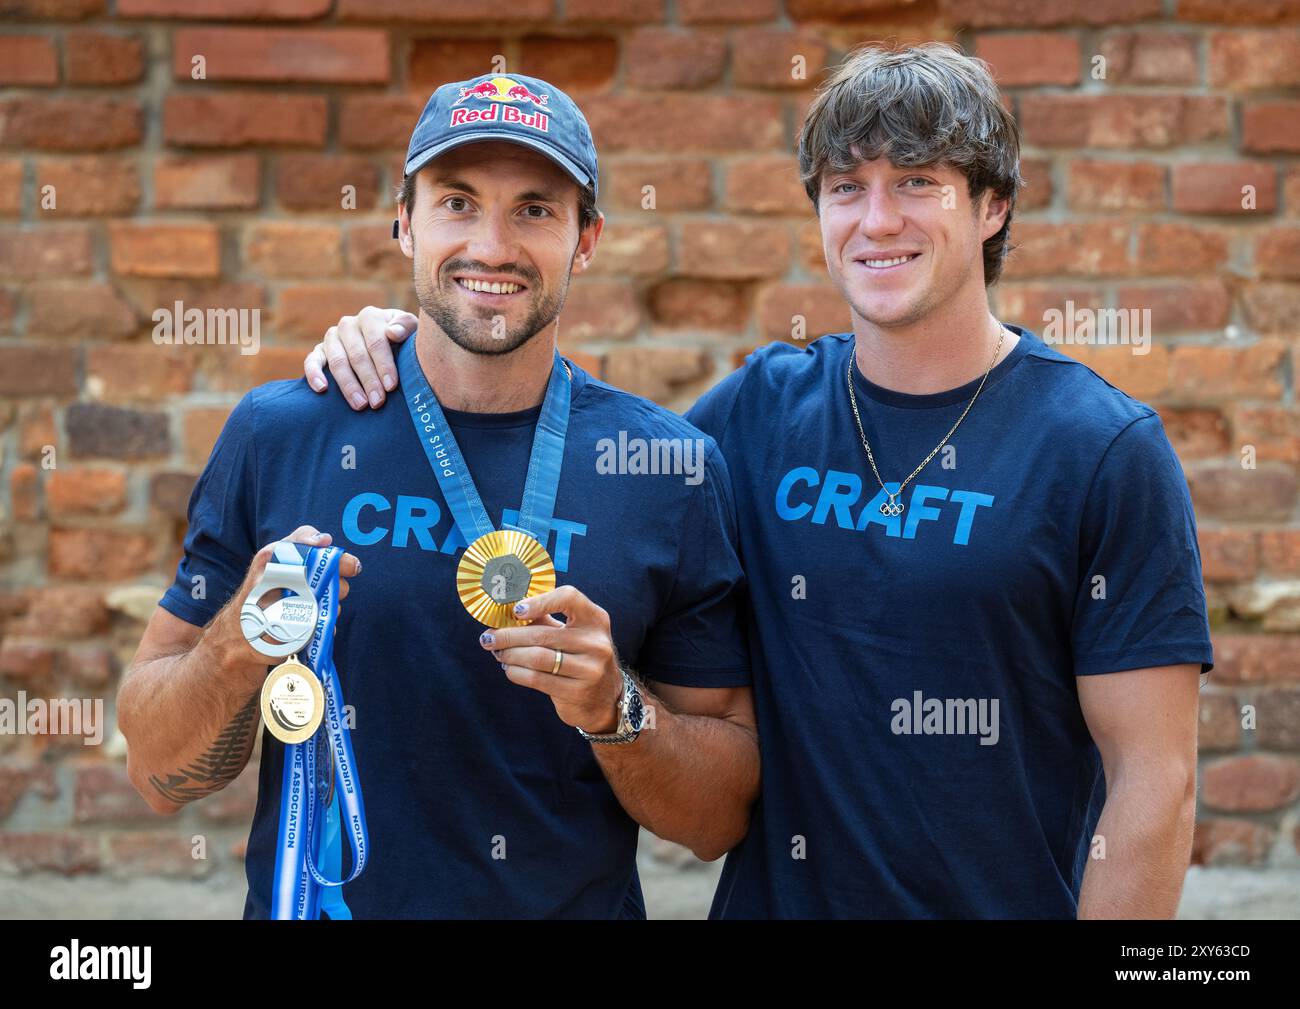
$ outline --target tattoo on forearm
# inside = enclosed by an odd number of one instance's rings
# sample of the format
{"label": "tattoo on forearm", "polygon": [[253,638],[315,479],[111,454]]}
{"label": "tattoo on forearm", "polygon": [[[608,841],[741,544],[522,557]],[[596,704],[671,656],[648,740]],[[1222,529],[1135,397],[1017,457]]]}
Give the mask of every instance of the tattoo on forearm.
{"label": "tattoo on forearm", "polygon": [[182,804],[204,797],[226,786],[237,777],[246,763],[258,722],[258,695],[254,694],[218,736],[211,747],[188,767],[168,775],[165,780],[151,775],[150,782],[161,795],[175,803]]}

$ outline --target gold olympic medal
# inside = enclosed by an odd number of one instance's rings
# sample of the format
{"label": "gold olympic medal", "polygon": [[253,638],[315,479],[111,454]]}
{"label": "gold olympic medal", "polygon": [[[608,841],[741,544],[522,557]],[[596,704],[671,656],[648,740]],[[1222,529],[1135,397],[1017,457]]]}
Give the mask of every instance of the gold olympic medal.
{"label": "gold olympic medal", "polygon": [[323,720],[325,705],[323,690],[317,676],[306,666],[293,657],[273,669],[265,681],[261,693],[261,712],[264,723],[273,736],[285,743],[300,743],[310,739]]}
{"label": "gold olympic medal", "polygon": [[479,622],[494,628],[525,625],[526,621],[517,620],[513,615],[513,606],[521,600],[552,591],[556,583],[554,565],[545,548],[530,536],[517,530],[497,530],[478,538],[466,548],[457,569],[457,590],[464,607]]}

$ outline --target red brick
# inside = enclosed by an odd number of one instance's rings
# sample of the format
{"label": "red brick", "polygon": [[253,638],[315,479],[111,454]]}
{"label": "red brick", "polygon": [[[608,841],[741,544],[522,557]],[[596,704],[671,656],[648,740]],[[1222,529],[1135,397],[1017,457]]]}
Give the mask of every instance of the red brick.
{"label": "red brick", "polygon": [[[343,315],[352,314],[361,306],[386,304],[383,290],[376,286],[332,284],[288,287],[281,290],[274,316],[276,333],[281,337],[313,344],[321,340],[326,330]],[[301,374],[301,358],[296,376]],[[260,355],[254,357],[263,357],[266,352],[265,347]]]}
{"label": "red brick", "polygon": [[224,27],[220,28],[183,28],[173,31],[173,73],[177,80],[191,80],[194,56],[201,55],[206,60],[205,73],[208,81],[307,82],[338,84],[384,84],[390,80],[388,37],[385,32],[371,29],[320,30],[297,27],[288,29]]}
{"label": "red brick", "polygon": [[1264,278],[1300,280],[1300,227],[1275,227],[1257,235],[1255,242],[1255,264],[1257,275]]}
{"label": "red brick", "polygon": [[1198,536],[1203,568],[1203,576],[1206,581],[1247,581],[1255,577],[1258,566],[1258,554],[1254,532],[1226,529],[1198,529]]}
{"label": "red brick", "polygon": [[157,553],[152,538],[145,533],[108,529],[51,529],[49,535],[49,573],[52,578],[91,579],[98,581],[117,581],[147,573],[157,561]]}
{"label": "red brick", "polygon": [[627,338],[638,330],[641,319],[641,312],[633,289],[625,282],[583,278],[571,286],[565,307],[561,326],[570,344]]}
{"label": "red brick", "polygon": [[1065,313],[1085,308],[1094,311],[1108,306],[1102,291],[1081,286],[1000,284],[993,289],[998,314],[1007,321],[1025,325],[1040,335],[1050,311]]}
{"label": "red brick", "polygon": [[1276,399],[1281,393],[1280,369],[1286,359],[1286,348],[1278,340],[1261,340],[1253,344],[1239,347],[1186,345],[1178,347],[1170,356],[1171,383],[1174,389],[1193,390],[1199,399],[1229,398]]}
{"label": "red brick", "polygon": [[505,42],[499,38],[437,37],[413,39],[407,74],[408,87],[430,91],[447,82],[465,80],[492,71],[492,58],[505,53]]}
{"label": "red brick", "polygon": [[780,104],[775,98],[752,96],[667,94],[654,96],[602,95],[589,98],[583,105],[598,148],[602,153],[629,150],[658,152],[665,151],[719,151],[775,148],[784,144],[784,130]]}
{"label": "red brick", "polygon": [[1207,807],[1230,812],[1257,812],[1280,808],[1300,797],[1300,764],[1293,760],[1267,755],[1251,755],[1226,758],[1215,762],[1204,768],[1201,781],[1201,796]]}
{"label": "red brick", "polygon": [[342,271],[341,235],[338,226],[323,224],[307,224],[288,222],[268,222],[252,226],[246,233],[244,260],[249,267],[267,277],[276,278],[339,276]]}
{"label": "red brick", "polygon": [[180,521],[186,520],[188,503],[192,495],[196,480],[195,474],[180,472],[158,472],[153,474],[150,481],[149,496],[150,504],[154,511]]}
{"label": "red brick", "polygon": [[1071,210],[1078,212],[1109,211],[1158,211],[1165,208],[1166,171],[1164,166],[1151,162],[1124,162],[1093,160],[1075,160],[1069,165],[1068,202]]}
{"label": "red brick", "polygon": [[1258,692],[1254,698],[1258,716],[1256,732],[1256,743],[1260,748],[1268,750],[1300,750],[1300,691],[1289,689],[1276,689]]}
{"label": "red brick", "polygon": [[75,768],[74,803],[74,821],[81,824],[129,821],[135,819],[151,819],[154,814],[131,783],[124,766],[106,763],[81,765]]}
{"label": "red brick", "polygon": [[17,216],[21,214],[23,198],[23,183],[24,171],[22,158],[0,158],[0,216]]}
{"label": "red brick", "polygon": [[112,679],[114,671],[113,659],[107,648],[91,645],[69,646],[61,649],[56,661],[57,674],[66,682],[73,682],[79,685],[97,688],[107,687]]}
{"label": "red brick", "polygon": [[[1223,214],[1239,214],[1271,213],[1276,205],[1277,172],[1273,165],[1266,163],[1237,162],[1208,164],[1204,163],[1174,165],[1172,172],[1171,185],[1173,209],[1181,213]],[[1252,210],[1243,207],[1245,186],[1255,187],[1255,206]]]}
{"label": "red brick", "polygon": [[189,464],[200,465],[206,462],[230,413],[230,409],[225,407],[201,407],[187,410],[183,417],[183,434],[185,458]]}
{"label": "red brick", "polygon": [[0,831],[0,867],[8,873],[24,875],[38,872],[53,872],[65,875],[73,875],[98,871],[101,867],[98,839],[87,834],[70,831],[28,832]]}
{"label": "red brick", "polygon": [[1273,28],[1268,30],[1255,30],[1209,33],[1207,65],[1210,87],[1239,91],[1290,87],[1300,84],[1300,31]]}
{"label": "red brick", "polygon": [[154,162],[153,181],[155,207],[161,209],[194,209],[199,210],[252,209],[258,207],[260,195],[260,167],[258,157],[252,154],[197,156],[163,155]]}
{"label": "red brick", "polygon": [[149,277],[216,278],[221,273],[219,232],[215,225],[202,223],[139,222],[113,222],[109,231],[111,269],[119,275]]}
{"label": "red brick", "polygon": [[[1300,634],[1244,634],[1214,633],[1213,640],[1216,667],[1211,675],[1220,682],[1251,684],[1287,681],[1300,681]],[[1266,547],[1261,555],[1267,567],[1268,552]]]}
{"label": "red brick", "polygon": [[100,457],[122,459],[143,459],[171,454],[171,443],[168,416],[160,412],[130,409],[89,402],[76,402],[64,410],[64,421],[69,453],[76,458]]}
{"label": "red brick", "polygon": [[727,169],[725,200],[726,210],[739,213],[811,215],[812,205],[799,178],[797,163],[791,157],[771,156],[733,162]]}
{"label": "red brick", "polygon": [[139,206],[141,191],[135,161],[120,156],[87,156],[68,159],[41,159],[36,162],[36,183],[38,207],[44,198],[43,187],[53,185],[54,209],[41,212],[61,216],[117,216],[133,214]]}
{"label": "red brick", "polygon": [[[304,342],[296,345],[268,347],[264,345],[256,355],[226,354],[222,356],[212,353],[205,363],[205,371],[210,388],[220,391],[244,392],[253,387],[272,381],[301,378],[303,373],[303,361],[313,345]],[[368,302],[355,300],[344,309],[334,313],[331,325],[343,314],[355,311],[359,305],[384,303],[383,299],[373,298]],[[316,315],[323,315],[327,306],[321,305],[315,308]],[[295,321],[295,330],[300,326],[305,327],[308,323]],[[314,339],[318,342],[324,332],[322,327]],[[346,292],[336,295],[340,302],[346,297]],[[296,292],[301,289],[289,289]]]}
{"label": "red brick", "polygon": [[605,380],[611,384],[660,403],[666,403],[683,391],[683,387],[707,378],[712,369],[710,358],[702,351],[693,348],[630,346],[612,349],[606,356]]}
{"label": "red brick", "polygon": [[1219,817],[1198,818],[1196,823],[1190,864],[1210,867],[1262,865],[1275,837],[1274,831],[1266,825]]}
{"label": "red brick", "polygon": [[19,19],[64,20],[77,20],[103,13],[105,8],[105,0],[6,0],[4,10],[5,16]]}
{"label": "red brick", "polygon": [[1300,285],[1277,283],[1252,283],[1245,286],[1241,293],[1241,305],[1248,325],[1258,332],[1265,333],[1293,334],[1296,320],[1300,315]]}
{"label": "red brick", "polygon": [[1127,224],[1106,222],[1076,221],[1050,223],[1018,222],[1013,228],[1017,247],[1006,260],[1004,275],[1009,278],[1032,277],[1052,275],[1096,276],[1123,275],[1129,271],[1129,229]]}
{"label": "red brick", "polygon": [[1294,467],[1270,462],[1260,462],[1255,469],[1245,470],[1237,461],[1218,465],[1204,464],[1188,468],[1187,476],[1193,502],[1198,514],[1234,521],[1282,522],[1289,519],[1297,500],[1297,485]]}
{"label": "red brick", "polygon": [[667,271],[669,264],[668,230],[664,225],[626,223],[619,219],[606,224],[593,261],[593,275],[617,274],[624,275],[659,275]]}
{"label": "red brick", "polygon": [[618,49],[616,40],[609,36],[559,36],[531,35],[521,39],[520,71],[568,91],[587,91],[605,87],[613,81],[618,62]]}
{"label": "red brick", "polygon": [[1221,139],[1228,133],[1228,107],[1225,99],[1215,96],[1139,95],[1045,95],[1027,94],[1021,98],[1019,120],[1024,140],[1028,144],[1050,147],[1094,147],[1130,150],[1136,148],[1166,148]]}
{"label": "red brick", "polygon": [[636,22],[663,21],[665,16],[665,0],[566,0],[564,8],[565,21],[576,22],[590,21],[627,23]]}
{"label": "red brick", "polygon": [[328,15],[332,0],[118,0],[115,11],[119,17],[182,18],[210,20],[234,19],[243,20],[288,20],[309,19]]}
{"label": "red brick", "polygon": [[1026,210],[1043,208],[1050,205],[1053,191],[1050,160],[1041,158],[1022,157],[1020,168],[1025,185],[1017,196],[1016,210]]}
{"label": "red brick", "polygon": [[1147,276],[1164,275],[1186,276],[1218,272],[1226,263],[1228,251],[1226,236],[1222,228],[1200,227],[1172,222],[1168,223],[1142,223],[1137,225],[1137,251],[1133,266],[1133,273]]}
{"label": "red brick", "polygon": [[1230,292],[1222,280],[1209,280],[1139,286],[1125,286],[1118,288],[1116,298],[1118,308],[1128,310],[1150,310],[1151,331],[1162,336],[1171,332],[1200,331],[1225,327],[1228,323],[1232,300]]}
{"label": "red brick", "polygon": [[[759,292],[756,302],[756,311],[760,334],[764,339],[785,341],[803,345],[827,333],[849,331],[851,327],[849,309],[838,290],[829,284],[777,284],[767,286]],[[796,316],[802,317],[803,331],[802,342],[795,340]]]}
{"label": "red brick", "polygon": [[[1300,117],[1300,101],[1262,101],[1245,104],[1242,115],[1242,149],[1247,152],[1260,154],[1277,153],[1300,153],[1300,131],[1295,130],[1295,124]],[[1292,213],[1296,208],[1292,204]]]}
{"label": "red brick", "polygon": [[649,28],[634,33],[626,42],[624,60],[628,83],[633,87],[645,89],[685,89],[705,87],[718,81],[724,72],[727,56],[727,43],[721,36],[697,32]]}
{"label": "red brick", "polygon": [[1233,430],[1237,446],[1254,445],[1258,460],[1274,460],[1295,464],[1300,463],[1300,415],[1294,409],[1271,405],[1249,405],[1237,403],[1233,415]]}
{"label": "red brick", "polygon": [[[738,86],[783,89],[811,88],[821,79],[828,61],[829,49],[819,37],[809,32],[764,28],[745,28],[733,33],[732,81]],[[796,69],[803,75],[795,76]]]}
{"label": "red brick", "polygon": [[36,468],[31,463],[23,462],[13,467],[10,476],[10,497],[12,518],[26,522],[34,521],[40,517],[40,495]]}
{"label": "red brick", "polygon": [[86,96],[70,97],[37,97],[23,96],[0,101],[0,147],[71,151],[112,149],[137,145],[143,137],[143,116],[139,102]]}
{"label": "red brick", "polygon": [[1268,530],[1259,532],[1259,551],[1262,564],[1267,571],[1277,574],[1300,575],[1300,530]]}
{"label": "red brick", "polygon": [[57,55],[51,38],[33,34],[21,35],[0,35],[0,85],[13,86],[56,85],[58,81]]}
{"label": "red brick", "polygon": [[39,635],[63,639],[85,637],[102,634],[109,629],[109,613],[104,603],[102,590],[83,586],[56,586],[37,586],[29,590],[26,597],[26,606],[20,618],[14,621],[9,629],[14,635]]}
{"label": "red brick", "polygon": [[213,94],[169,94],[165,99],[163,109],[163,135],[165,143],[182,146],[209,147],[231,147],[255,145],[282,146],[321,146],[325,140],[327,124],[327,103],[324,97],[305,95],[268,95],[240,92]]}
{"label": "red brick", "polygon": [[[406,257],[386,226],[372,221],[348,229],[346,240],[346,270],[349,275],[355,277],[390,279],[411,282],[413,265],[411,260]],[[605,253],[606,239],[602,238],[598,249],[597,262]]]}
{"label": "red brick", "polygon": [[664,159],[631,159],[619,161],[605,171],[610,175],[608,183],[602,185],[602,191],[615,207],[642,210],[646,186],[653,186],[654,211],[680,211],[704,209],[712,203],[711,165],[707,160]]}
{"label": "red brick", "polygon": [[1134,30],[1110,34],[1103,41],[1099,52],[1105,59],[1106,82],[1110,85],[1195,85],[1200,78],[1196,36],[1188,33],[1153,30]]}
{"label": "red brick", "polygon": [[111,514],[119,511],[125,506],[126,476],[125,471],[86,466],[72,466],[50,472],[46,484],[46,499],[51,516],[86,514]]}
{"label": "red brick", "polygon": [[135,35],[126,36],[91,30],[79,30],[68,34],[65,41],[67,74],[69,83],[83,85],[118,85],[135,83],[144,76],[146,54],[143,39]]}
{"label": "red brick", "polygon": [[86,389],[91,398],[108,402],[140,401],[147,403],[164,400],[189,391],[195,366],[195,356],[188,347],[158,346],[151,344],[140,346],[92,346],[86,350]]}
{"label": "red brick", "polygon": [[1170,354],[1167,347],[1152,343],[1148,355],[1133,355],[1130,347],[1122,345],[1085,345],[1060,343],[1053,348],[1084,364],[1113,385],[1139,400],[1148,401],[1157,399],[1167,393],[1171,386],[1169,375]]}
{"label": "red brick", "polygon": [[726,222],[688,222],[683,224],[678,237],[678,268],[681,273],[696,277],[733,280],[780,276],[787,272],[791,250],[789,236],[785,227],[779,224],[730,221]]}
{"label": "red brick", "polygon": [[47,447],[54,447],[58,440],[53,410],[47,405],[39,404],[29,404],[26,408],[19,411],[19,450],[21,458],[39,460],[45,455]]}
{"label": "red brick", "polygon": [[50,395],[59,396],[76,394],[76,354],[70,349],[24,345],[7,345],[0,348],[0,395],[17,397]]}
{"label": "red brick", "polygon": [[1077,36],[1055,33],[1015,33],[977,36],[975,44],[975,56],[989,63],[999,87],[1011,87],[1045,85],[1076,85],[1080,78],[1081,54]]}
{"label": "red brick", "polygon": [[[337,15],[340,20],[417,22],[446,22],[450,23],[479,22],[491,17],[491,9],[485,9],[482,0],[337,0]],[[546,21],[553,17],[555,5],[554,0],[519,0],[511,3],[506,12],[512,24],[524,21]]]}
{"label": "red brick", "polygon": [[337,211],[343,208],[344,186],[352,186],[356,210],[365,211],[375,208],[378,195],[379,181],[377,167],[363,157],[350,155],[284,154],[277,159],[275,171],[276,196],[281,205],[290,210],[300,211],[317,210]]}
{"label": "red brick", "polygon": [[748,299],[745,285],[729,282],[700,280],[689,278],[672,278],[659,284],[648,292],[648,305],[654,322],[669,327],[698,328],[715,330],[740,331],[746,327],[749,317]]}
{"label": "red brick", "polygon": [[34,280],[57,276],[83,276],[89,274],[92,268],[91,234],[88,228],[81,226],[42,226],[38,228],[0,228],[0,279]]}
{"label": "red brick", "polygon": [[[1195,407],[1181,408],[1164,406],[1158,409],[1170,441],[1181,460],[1218,457],[1229,451],[1228,424],[1222,413],[1216,409]],[[1203,530],[1203,550],[1206,537],[1219,535]],[[1247,536],[1248,541],[1253,551],[1253,539]]]}
{"label": "red brick", "polygon": [[427,100],[427,96],[367,95],[342,98],[339,108],[338,135],[340,145],[350,148],[406,150],[411,134]]}
{"label": "red brick", "polygon": [[[1022,0],[941,0],[945,22],[955,25],[976,28],[1011,27],[1046,27],[1076,24],[1103,26],[1118,23],[1158,18],[1163,14],[1160,0],[1057,0],[1051,3],[1027,3]],[[824,4],[835,0],[793,0],[797,4]]]}
{"label": "red brick", "polygon": [[25,795],[36,795],[48,801],[58,797],[59,789],[52,765],[42,762],[6,761],[0,765],[0,822],[8,817]]}
{"label": "red brick", "polygon": [[30,684],[38,684],[49,678],[53,670],[55,653],[51,647],[35,642],[7,639],[0,646],[0,676]]}
{"label": "red brick", "polygon": [[114,876],[121,878],[147,877],[152,878],[198,878],[208,875],[213,869],[212,857],[198,858],[194,857],[195,848],[188,832],[183,836],[158,832],[132,832],[111,835],[108,840],[108,864]]}
{"label": "red brick", "polygon": [[1234,750],[1239,746],[1241,733],[1241,709],[1235,698],[1228,694],[1209,693],[1202,690],[1198,715],[1198,752]]}
{"label": "red brick", "polygon": [[131,335],[138,329],[138,320],[131,306],[110,284],[95,282],[82,282],[74,285],[62,284],[37,284],[28,288],[28,311],[27,334],[30,338],[47,337],[94,341],[120,339]]}
{"label": "red brick", "polygon": [[201,817],[209,821],[236,824],[242,826],[251,822],[255,811],[258,794],[258,774],[256,766],[250,766],[225,788],[203,799],[198,805]]}
{"label": "red brick", "polygon": [[1218,0],[1180,0],[1177,11],[1179,19],[1184,21],[1235,24],[1293,22],[1300,19],[1300,2],[1296,0],[1235,0],[1230,4],[1225,4]]}
{"label": "red brick", "polygon": [[678,20],[684,24],[734,22],[764,22],[776,19],[780,13],[778,0],[679,0],[676,7]]}

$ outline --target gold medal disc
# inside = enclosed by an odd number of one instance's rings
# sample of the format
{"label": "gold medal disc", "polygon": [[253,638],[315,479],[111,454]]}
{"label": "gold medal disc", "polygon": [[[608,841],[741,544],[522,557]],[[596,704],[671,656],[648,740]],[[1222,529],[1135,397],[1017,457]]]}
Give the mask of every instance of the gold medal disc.
{"label": "gold medal disc", "polygon": [[312,737],[323,720],[325,705],[324,695],[319,679],[307,666],[291,658],[273,669],[265,681],[261,693],[261,712],[264,723],[273,736],[285,743],[301,743]]}
{"label": "gold medal disc", "polygon": [[457,573],[457,590],[464,607],[479,622],[494,628],[521,626],[526,623],[513,617],[513,606],[521,600],[552,591],[556,583],[554,565],[545,548],[530,536],[517,530],[497,530],[481,536],[467,547],[459,563]]}

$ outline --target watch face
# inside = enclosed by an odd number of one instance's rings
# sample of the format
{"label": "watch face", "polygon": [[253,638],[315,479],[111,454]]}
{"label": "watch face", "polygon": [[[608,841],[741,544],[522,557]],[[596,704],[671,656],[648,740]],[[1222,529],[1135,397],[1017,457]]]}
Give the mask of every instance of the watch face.
{"label": "watch face", "polygon": [[634,731],[638,731],[642,728],[645,715],[645,708],[642,697],[638,691],[634,690],[630,694],[626,710],[626,718],[628,723]]}

